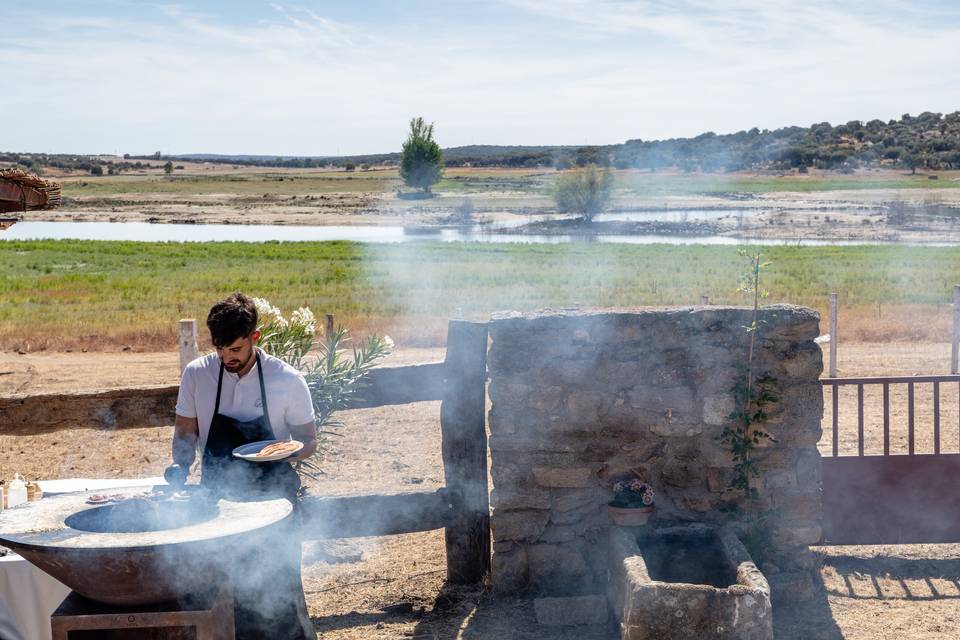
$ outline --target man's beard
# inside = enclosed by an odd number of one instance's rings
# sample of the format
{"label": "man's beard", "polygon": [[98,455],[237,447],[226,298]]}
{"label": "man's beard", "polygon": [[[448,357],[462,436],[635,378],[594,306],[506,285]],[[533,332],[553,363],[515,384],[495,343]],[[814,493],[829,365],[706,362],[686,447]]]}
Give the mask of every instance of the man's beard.
{"label": "man's beard", "polygon": [[245,368],[255,356],[255,352],[252,348],[250,354],[246,361],[242,362],[239,360],[224,361],[224,368],[231,373],[237,373]]}

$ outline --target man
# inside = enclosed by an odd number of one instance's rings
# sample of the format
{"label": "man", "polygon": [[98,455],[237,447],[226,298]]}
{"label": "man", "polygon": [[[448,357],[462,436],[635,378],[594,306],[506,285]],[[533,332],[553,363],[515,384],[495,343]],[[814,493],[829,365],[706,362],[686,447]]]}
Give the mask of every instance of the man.
{"label": "man", "polygon": [[[317,447],[312,397],[301,372],[256,347],[260,335],[256,308],[252,299],[238,292],[212,306],[206,321],[216,352],[196,359],[184,368],[177,402],[173,446],[173,462],[188,470],[201,450],[201,485],[215,494],[235,499],[266,499],[285,497],[296,503],[301,481],[290,463],[311,456]],[[258,572],[232,571],[237,638],[315,638],[307,613],[300,575],[300,541],[294,528],[253,552],[257,557],[226,563],[232,566],[253,563],[272,567]],[[291,437],[305,444],[297,454],[283,461],[258,463],[232,457],[232,451],[245,443]]]}

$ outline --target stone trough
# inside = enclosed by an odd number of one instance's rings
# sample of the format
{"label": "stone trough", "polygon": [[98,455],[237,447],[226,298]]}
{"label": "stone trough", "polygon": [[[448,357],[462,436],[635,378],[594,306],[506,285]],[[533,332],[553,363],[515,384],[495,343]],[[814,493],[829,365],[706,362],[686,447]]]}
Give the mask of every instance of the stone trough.
{"label": "stone trough", "polygon": [[731,527],[715,528],[698,523],[652,530],[610,527],[608,596],[623,640],[686,639],[773,640],[772,611],[768,583]]}

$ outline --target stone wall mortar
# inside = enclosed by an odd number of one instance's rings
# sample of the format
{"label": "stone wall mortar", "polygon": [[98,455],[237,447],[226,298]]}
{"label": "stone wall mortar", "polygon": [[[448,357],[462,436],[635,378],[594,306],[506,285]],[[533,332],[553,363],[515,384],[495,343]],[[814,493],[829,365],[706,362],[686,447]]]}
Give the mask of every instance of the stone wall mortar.
{"label": "stone wall mortar", "polygon": [[[639,473],[657,491],[655,523],[735,521],[742,498],[728,490],[734,462],[718,440],[733,408],[732,389],[746,355],[751,310],[727,306],[590,312],[497,313],[490,324],[489,373],[492,531],[494,539],[493,584],[500,591],[529,587],[549,592],[583,591],[604,582],[603,544],[610,524],[604,506],[612,496],[610,480],[627,472]],[[821,436],[822,394],[819,381],[823,355],[813,340],[819,333],[819,317],[812,309],[777,304],[763,309],[754,370],[776,377],[780,401],[773,408],[768,430],[775,437],[757,453],[760,476],[754,480],[764,508],[773,509],[775,555],[786,558],[813,543],[820,530],[820,457],[815,445]]]}

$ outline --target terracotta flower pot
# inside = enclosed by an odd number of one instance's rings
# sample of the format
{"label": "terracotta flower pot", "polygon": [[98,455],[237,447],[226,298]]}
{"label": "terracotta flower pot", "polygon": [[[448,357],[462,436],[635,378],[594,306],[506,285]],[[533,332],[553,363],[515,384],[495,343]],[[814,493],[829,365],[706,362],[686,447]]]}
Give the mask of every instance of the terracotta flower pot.
{"label": "terracotta flower pot", "polygon": [[610,516],[614,523],[620,526],[641,526],[645,525],[656,508],[652,505],[640,507],[618,507],[608,504],[607,509]]}

